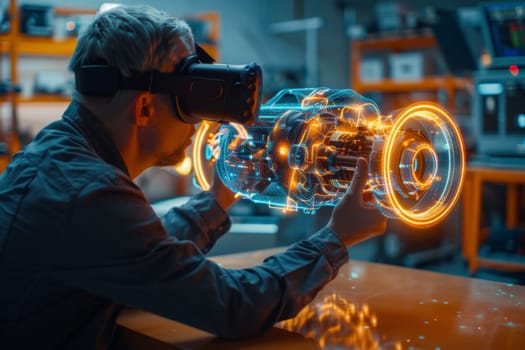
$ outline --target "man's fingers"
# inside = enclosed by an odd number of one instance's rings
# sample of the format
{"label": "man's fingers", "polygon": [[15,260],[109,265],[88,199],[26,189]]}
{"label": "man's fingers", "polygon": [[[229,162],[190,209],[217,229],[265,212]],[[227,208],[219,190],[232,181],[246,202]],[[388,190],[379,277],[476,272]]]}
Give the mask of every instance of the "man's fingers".
{"label": "man's fingers", "polygon": [[354,197],[355,196],[360,196],[368,180],[368,165],[367,161],[363,158],[359,158],[356,165],[356,169],[353,176],[351,186],[350,184],[349,192],[350,196]]}

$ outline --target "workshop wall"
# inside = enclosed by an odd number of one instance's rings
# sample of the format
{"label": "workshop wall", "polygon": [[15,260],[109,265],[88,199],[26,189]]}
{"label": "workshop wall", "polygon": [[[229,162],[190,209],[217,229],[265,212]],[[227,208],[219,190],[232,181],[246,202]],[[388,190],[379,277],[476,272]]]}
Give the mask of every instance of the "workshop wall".
{"label": "workshop wall", "polygon": [[[347,29],[354,23],[366,24],[375,21],[375,4],[386,1],[316,0],[203,0],[179,1],[149,0],[116,0],[129,5],[148,4],[177,16],[189,16],[210,12],[218,12],[220,17],[220,26],[218,46],[220,59],[222,63],[239,64],[254,61],[262,65],[264,73],[264,92],[268,97],[283,88],[311,86],[304,79],[307,68],[307,40],[304,32],[298,32],[278,35],[270,33],[270,26],[275,23],[297,19],[317,17],[324,23],[318,31],[316,80],[311,85],[335,88],[348,88],[350,84],[350,40]],[[48,122],[50,118],[42,118],[42,114],[48,114],[54,118],[64,108],[60,105],[55,113],[55,106],[26,106],[20,109],[21,127],[30,127],[33,132]],[[463,6],[475,6],[478,1],[466,0],[417,1],[413,0],[399,1],[418,14],[429,6],[445,8],[457,8]],[[97,0],[20,0],[19,4],[34,3],[74,8],[97,8],[105,1]],[[50,64],[44,59],[29,59],[20,64],[21,72],[30,75],[41,66],[49,70]],[[54,59],[52,64],[53,70],[61,66],[65,69],[67,65],[67,59]],[[32,81],[21,74],[20,79],[25,91],[31,90]]]}
{"label": "workshop wall", "polygon": [[[347,27],[354,21],[365,23],[372,21],[375,17],[374,4],[388,1],[314,0],[221,0],[164,1],[160,0],[118,0],[125,4],[148,4],[178,16],[185,16],[208,12],[218,12],[220,16],[220,31],[219,44],[221,61],[234,64],[255,61],[271,70],[279,69],[283,70],[298,71],[305,68],[306,41],[304,33],[299,32],[285,35],[271,35],[269,28],[272,23],[302,18],[319,17],[324,23],[319,32],[318,45],[318,85],[327,86],[334,88],[344,88],[349,86],[349,39],[346,32]],[[413,12],[419,13],[428,7],[434,7],[454,9],[463,6],[475,6],[479,1],[467,0],[454,0],[426,1],[406,0],[400,2]],[[103,1],[99,0],[43,0],[38,2],[65,7],[98,8]],[[355,18],[351,18],[345,9],[353,9]],[[32,0],[19,2],[22,3],[36,3]]]}

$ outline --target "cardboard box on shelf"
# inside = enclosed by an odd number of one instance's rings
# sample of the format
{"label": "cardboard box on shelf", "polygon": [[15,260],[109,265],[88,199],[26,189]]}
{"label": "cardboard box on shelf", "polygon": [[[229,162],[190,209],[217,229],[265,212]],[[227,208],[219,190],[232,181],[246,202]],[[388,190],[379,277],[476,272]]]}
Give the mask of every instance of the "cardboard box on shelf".
{"label": "cardboard box on shelf", "polygon": [[422,53],[416,52],[405,52],[407,53],[391,54],[389,58],[391,79],[395,81],[408,81],[421,80],[424,75],[424,62]]}
{"label": "cardboard box on shelf", "polygon": [[383,80],[385,78],[384,69],[384,65],[382,60],[378,58],[369,58],[363,59],[360,63],[360,71],[359,69],[360,80],[363,82],[375,82]]}

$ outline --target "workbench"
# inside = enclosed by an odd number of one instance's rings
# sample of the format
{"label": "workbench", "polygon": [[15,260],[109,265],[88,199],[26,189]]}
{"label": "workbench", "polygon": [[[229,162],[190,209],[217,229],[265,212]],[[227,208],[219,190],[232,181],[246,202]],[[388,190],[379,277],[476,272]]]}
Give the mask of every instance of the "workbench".
{"label": "workbench", "polygon": [[[321,290],[315,299],[296,318],[281,323],[260,337],[236,340],[220,339],[211,334],[141,310],[131,309],[125,311],[118,320],[117,342],[130,350],[183,349],[317,349],[321,348],[386,349],[522,349],[525,342],[525,286],[515,285],[381,264],[352,260],[342,267],[338,276]],[[228,268],[242,268],[258,264],[266,257],[283,249],[278,248],[266,250],[213,257],[215,261]]]}
{"label": "workbench", "polygon": [[480,166],[467,166],[467,168],[462,199],[462,223],[463,227],[462,231],[462,252],[465,259],[467,259],[469,272],[473,274],[481,267],[510,271],[514,272],[519,271],[525,272],[525,264],[513,261],[509,261],[486,258],[479,257],[479,247],[487,235],[487,231],[481,226],[482,204],[483,196],[483,183],[497,183],[506,185],[506,227],[510,229],[518,227],[519,223],[518,209],[519,207],[519,185],[525,185],[525,164],[523,168],[511,168]]}

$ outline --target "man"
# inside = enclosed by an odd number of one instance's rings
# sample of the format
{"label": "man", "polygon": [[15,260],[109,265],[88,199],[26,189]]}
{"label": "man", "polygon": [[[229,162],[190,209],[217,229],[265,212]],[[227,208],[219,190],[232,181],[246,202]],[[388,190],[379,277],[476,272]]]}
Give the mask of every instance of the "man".
{"label": "man", "polygon": [[[292,317],[315,296],[322,287],[337,275],[338,268],[348,260],[346,247],[385,231],[385,220],[378,211],[362,204],[361,192],[367,178],[366,161],[360,161],[351,188],[334,209],[328,225],[309,238],[292,246],[286,252],[268,259],[259,266],[242,270],[224,269],[204,257],[216,240],[228,230],[230,222],[225,211],[235,200],[234,195],[216,180],[210,191],[197,194],[183,207],[173,209],[159,220],[133,179],[148,167],[176,163],[181,160],[194,132],[194,125],[181,120],[169,94],[135,90],[121,89],[108,96],[76,94],[61,119],[44,128],[24,150],[16,155],[0,178],[0,342],[5,349],[105,349],[111,346],[116,317],[125,304],[138,307],[226,337],[246,336],[260,333],[278,321]],[[80,66],[102,63],[118,69],[122,76],[153,70],[170,73],[180,61],[195,52],[191,31],[185,23],[149,7],[119,7],[98,15],[82,35],[70,63],[70,69],[77,72]]]}

